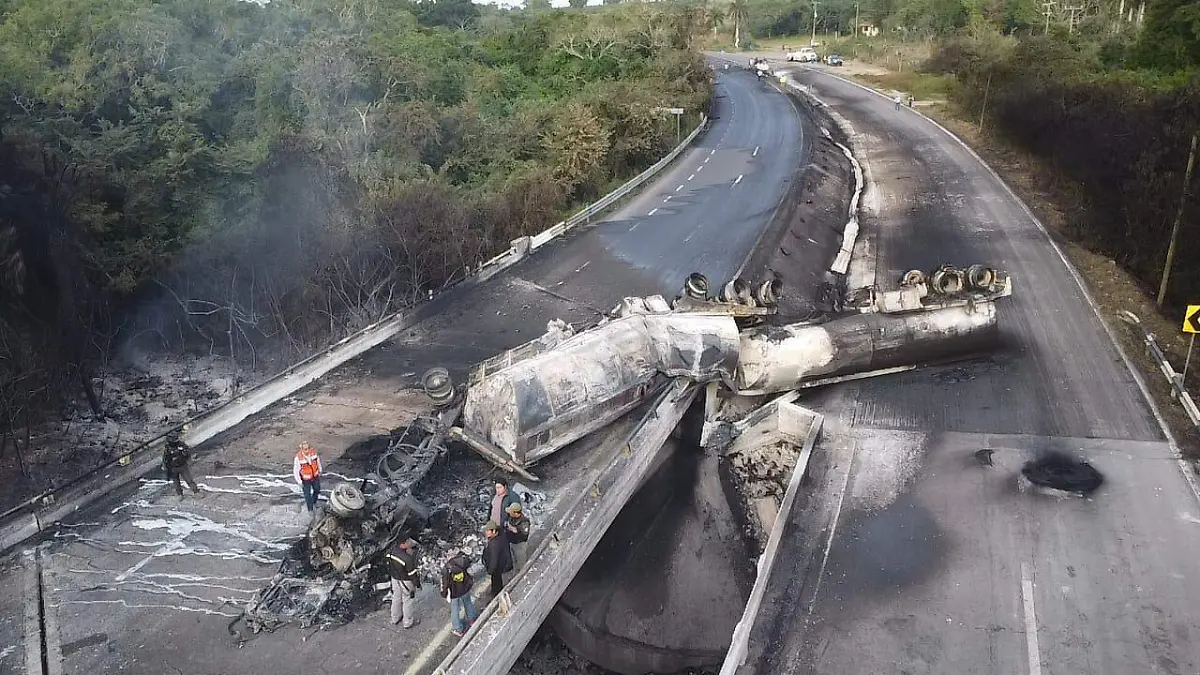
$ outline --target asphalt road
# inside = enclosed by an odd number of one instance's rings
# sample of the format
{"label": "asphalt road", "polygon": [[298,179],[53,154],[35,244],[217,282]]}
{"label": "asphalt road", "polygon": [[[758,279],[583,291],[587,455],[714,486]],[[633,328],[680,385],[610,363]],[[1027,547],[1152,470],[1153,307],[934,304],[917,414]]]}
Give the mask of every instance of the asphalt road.
{"label": "asphalt road", "polygon": [[[589,321],[627,295],[674,294],[690,271],[701,270],[720,283],[734,275],[757,242],[809,147],[788,99],[743,72],[721,73],[712,127],[661,177],[607,220],[553,242],[485,285],[452,295],[449,310],[425,321],[305,390],[198,449],[194,470],[206,499],[178,501],[162,480],[148,480],[64,527],[44,551],[41,582],[48,619],[45,641],[52,672],[205,673],[339,672],[396,673],[419,661],[423,672],[437,663],[438,649],[426,649],[430,635],[444,628],[444,605],[431,595],[428,620],[404,634],[387,625],[386,612],[371,612],[333,631],[286,629],[254,636],[236,633],[231,622],[251,593],[270,578],[287,543],[308,525],[289,474],[296,441],[307,440],[320,448],[331,472],[351,478],[362,475],[363,465],[338,456],[353,443],[403,424],[427,404],[412,389],[419,374],[432,365],[443,364],[460,376],[470,364],[541,334],[547,320]],[[26,610],[40,601],[28,566],[16,562],[0,572],[9,589],[21,589]],[[460,484],[468,502],[475,499],[474,486],[488,486],[487,470],[476,460],[450,472],[449,484]],[[578,465],[557,456],[538,467],[549,485],[578,473]],[[13,644],[0,644],[1,663],[8,664],[24,647],[11,636]]]}
{"label": "asphalt road", "polygon": [[[792,514],[752,640],[748,662],[738,675],[795,673],[1104,674],[1200,672],[1200,624],[1195,606],[1200,584],[1193,572],[1200,555],[1200,507],[1151,408],[1069,269],[1029,213],[975,157],[934,124],[876,94],[810,69],[794,67],[795,77],[853,124],[869,181],[864,197],[863,234],[850,277],[891,286],[908,269],[984,262],[1011,271],[1016,290],[998,311],[1005,346],[991,358],[844,385],[806,397],[804,403],[826,414],[825,434],[809,469],[808,488]],[[1053,448],[1085,458],[1106,475],[1106,483],[1088,499],[1027,489],[1017,478],[1024,461]],[[993,466],[984,466],[972,454],[993,448]]]}

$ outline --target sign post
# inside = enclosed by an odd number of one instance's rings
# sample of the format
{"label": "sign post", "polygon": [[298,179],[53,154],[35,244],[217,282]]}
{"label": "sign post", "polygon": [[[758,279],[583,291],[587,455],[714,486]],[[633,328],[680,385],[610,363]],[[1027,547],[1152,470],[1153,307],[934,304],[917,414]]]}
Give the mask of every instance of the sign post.
{"label": "sign post", "polygon": [[1186,382],[1186,377],[1197,333],[1200,333],[1200,305],[1190,305],[1186,310],[1182,328],[1182,332],[1190,334],[1190,340],[1181,377],[1181,386],[1184,386]]}
{"label": "sign post", "polygon": [[669,114],[676,116],[677,140],[677,146],[681,141],[681,118],[684,113],[684,108],[661,108],[654,108],[654,112]]}

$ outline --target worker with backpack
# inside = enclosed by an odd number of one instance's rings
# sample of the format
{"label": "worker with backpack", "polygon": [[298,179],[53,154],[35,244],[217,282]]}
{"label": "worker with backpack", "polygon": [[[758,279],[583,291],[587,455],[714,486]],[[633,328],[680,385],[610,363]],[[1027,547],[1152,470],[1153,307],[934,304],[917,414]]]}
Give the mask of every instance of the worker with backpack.
{"label": "worker with backpack", "polygon": [[441,583],[441,594],[450,604],[451,621],[454,635],[461,638],[477,617],[471,593],[474,583],[473,578],[469,571],[470,561],[462,550],[454,550],[443,567]]}

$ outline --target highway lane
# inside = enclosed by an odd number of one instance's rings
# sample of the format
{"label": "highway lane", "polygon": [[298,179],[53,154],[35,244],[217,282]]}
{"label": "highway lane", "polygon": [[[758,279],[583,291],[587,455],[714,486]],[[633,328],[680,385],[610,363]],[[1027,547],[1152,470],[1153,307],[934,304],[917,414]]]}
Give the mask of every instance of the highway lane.
{"label": "highway lane", "polygon": [[[482,286],[447,295],[448,310],[421,322],[392,341],[199,449],[194,471],[207,498],[178,500],[161,481],[145,481],[135,494],[120,494],[67,527],[50,543],[44,557],[43,604],[51,618],[45,642],[49,661],[66,673],[112,672],[151,673],[307,672],[313,669],[395,674],[415,660],[427,672],[446,647],[426,649],[427,641],[443,628],[444,604],[427,592],[421,606],[429,619],[401,634],[376,611],[336,631],[282,629],[274,633],[236,634],[232,622],[241,604],[274,573],[284,545],[307,525],[287,478],[296,441],[309,440],[322,450],[330,471],[342,476],[361,475],[361,463],[339,456],[350,444],[404,423],[426,404],[413,389],[423,369],[441,363],[459,375],[472,363],[541,334],[548,319],[590,320],[628,294],[674,293],[690,271],[703,268],[716,282],[731,276],[750,252],[808,151],[808,137],[787,99],[743,73],[720,74],[713,126],[657,180],[607,220],[564,236]],[[487,486],[490,467],[465,459],[455,466],[453,484]],[[556,456],[537,469],[549,486],[579,473],[579,464]],[[26,604],[39,602],[34,587],[24,587],[21,566],[0,573],[10,586],[23,588]],[[832,234],[816,236],[832,250],[837,246]],[[825,257],[825,250],[814,244],[811,255]]]}
{"label": "highway lane", "polygon": [[[863,202],[863,234],[850,277],[891,286],[906,269],[989,262],[1012,272],[1015,295],[999,309],[1004,348],[989,359],[840,386],[809,397],[805,403],[826,413],[825,435],[810,467],[809,486],[790,518],[780,553],[781,566],[771,580],[742,675],[797,673],[1003,673],[1056,674],[1197,673],[1200,669],[1200,624],[1194,601],[1200,594],[1194,568],[1200,552],[1200,506],[1151,407],[1076,280],[1036,221],[976,157],[931,122],[863,89],[808,68],[792,68],[796,81],[814,87],[816,94],[853,124],[869,181]],[[1105,484],[1087,500],[1022,489],[1017,477],[1024,461],[1052,448],[1085,457],[1108,476]],[[994,466],[986,466],[972,456],[982,448],[994,449]]]}

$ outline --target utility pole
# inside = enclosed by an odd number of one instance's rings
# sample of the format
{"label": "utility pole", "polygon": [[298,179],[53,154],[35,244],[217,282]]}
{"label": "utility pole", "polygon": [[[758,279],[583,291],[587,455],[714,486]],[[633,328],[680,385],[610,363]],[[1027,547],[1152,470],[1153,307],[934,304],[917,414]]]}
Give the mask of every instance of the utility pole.
{"label": "utility pole", "polygon": [[855,5],[856,14],[855,15],[854,34],[856,38],[859,36],[860,30],[860,21],[859,6],[859,2],[856,2]]}
{"label": "utility pole", "polygon": [[813,5],[812,32],[812,36],[810,42],[810,46],[815,46],[815,39],[817,16],[817,9],[818,3],[814,2]]}
{"label": "utility pole", "polygon": [[1057,3],[1053,0],[1046,0],[1042,2],[1043,10],[1043,14],[1045,21],[1044,35],[1048,34],[1051,16],[1053,12],[1053,8]]}
{"label": "utility pole", "polygon": [[1072,34],[1078,18],[1078,16],[1085,8],[1082,6],[1070,6],[1063,9],[1069,13],[1068,21],[1069,27],[1069,34]]}
{"label": "utility pole", "polygon": [[1164,268],[1157,299],[1157,304],[1160,309],[1164,305],[1168,282],[1176,247],[1176,242],[1189,192],[1195,161],[1198,141],[1197,134],[1193,133],[1191,140],[1191,146],[1186,167],[1183,190],[1171,233],[1165,261]]}

